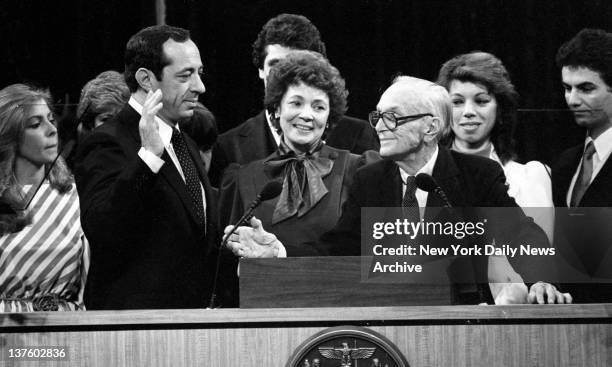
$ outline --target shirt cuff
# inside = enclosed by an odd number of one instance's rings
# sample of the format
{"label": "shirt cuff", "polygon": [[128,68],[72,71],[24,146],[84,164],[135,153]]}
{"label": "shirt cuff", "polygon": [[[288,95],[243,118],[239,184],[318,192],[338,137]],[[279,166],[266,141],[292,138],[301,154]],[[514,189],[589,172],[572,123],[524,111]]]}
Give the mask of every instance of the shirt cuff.
{"label": "shirt cuff", "polygon": [[151,170],[154,173],[158,173],[161,168],[165,162],[160,158],[153,153],[147,150],[142,146],[138,152],[138,155]]}
{"label": "shirt cuff", "polygon": [[282,243],[279,243],[278,248],[278,253],[276,257],[279,258],[285,258],[287,257],[287,253],[285,248],[283,244],[282,246]]}

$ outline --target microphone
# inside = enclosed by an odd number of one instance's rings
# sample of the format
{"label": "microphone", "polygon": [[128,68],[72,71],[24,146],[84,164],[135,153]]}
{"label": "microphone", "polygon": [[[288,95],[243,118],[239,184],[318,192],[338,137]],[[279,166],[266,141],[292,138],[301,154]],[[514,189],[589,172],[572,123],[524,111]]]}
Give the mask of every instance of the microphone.
{"label": "microphone", "polygon": [[218,252],[217,261],[212,291],[208,308],[214,308],[219,271],[222,250],[227,244],[231,235],[235,232],[237,228],[247,222],[252,216],[255,209],[264,201],[272,199],[280,195],[282,188],[282,183],[275,180],[267,183],[256,197],[251,203],[246,211],[230,231],[222,242]]}
{"label": "microphone", "polygon": [[[276,197],[281,194],[282,188],[282,183],[278,181],[269,181],[263,188],[257,196],[251,203],[245,213],[240,218],[234,226],[233,230],[226,237],[227,240],[230,235],[234,233],[237,228],[247,222],[252,216],[254,210],[260,205],[262,201],[270,200]],[[225,245],[227,241],[223,241],[221,248]]]}
{"label": "microphone", "polygon": [[448,199],[445,193],[437,183],[433,177],[425,173],[421,173],[415,176],[415,182],[418,188],[429,193],[434,193],[440,197],[445,203],[444,207],[448,208],[452,208],[452,205]]}

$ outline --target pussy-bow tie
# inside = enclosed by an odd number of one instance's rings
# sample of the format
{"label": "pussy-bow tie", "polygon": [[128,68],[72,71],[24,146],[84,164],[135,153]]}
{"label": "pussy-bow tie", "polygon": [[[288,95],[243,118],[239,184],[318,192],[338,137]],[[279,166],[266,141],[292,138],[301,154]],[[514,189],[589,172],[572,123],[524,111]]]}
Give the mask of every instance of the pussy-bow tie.
{"label": "pussy-bow tie", "polygon": [[326,157],[321,157],[320,151],[324,143],[322,141],[305,154],[297,154],[286,145],[281,138],[277,154],[264,162],[264,170],[269,177],[274,178],[283,177],[283,184],[281,193],[273,214],[272,223],[275,224],[291,217],[297,213],[298,218],[303,216],[323,198],[328,192],[323,180],[331,171],[333,164],[333,160]]}

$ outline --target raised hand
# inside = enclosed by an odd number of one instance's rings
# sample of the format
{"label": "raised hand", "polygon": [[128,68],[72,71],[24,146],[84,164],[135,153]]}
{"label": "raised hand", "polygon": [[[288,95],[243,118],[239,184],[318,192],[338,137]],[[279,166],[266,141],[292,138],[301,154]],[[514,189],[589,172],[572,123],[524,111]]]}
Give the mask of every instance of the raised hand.
{"label": "raised hand", "polygon": [[156,114],[162,109],[162,91],[159,89],[154,92],[149,91],[143,104],[142,116],[139,122],[139,129],[142,147],[159,157],[163,154],[164,146],[159,133],[159,128],[155,118]]}

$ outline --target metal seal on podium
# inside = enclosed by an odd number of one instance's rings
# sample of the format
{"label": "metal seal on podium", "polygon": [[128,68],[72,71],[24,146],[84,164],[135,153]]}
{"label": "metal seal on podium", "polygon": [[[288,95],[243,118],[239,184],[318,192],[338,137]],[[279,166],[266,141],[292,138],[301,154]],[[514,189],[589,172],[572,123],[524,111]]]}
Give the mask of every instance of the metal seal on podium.
{"label": "metal seal on podium", "polygon": [[294,352],[285,367],[405,367],[409,367],[407,360],[395,345],[384,336],[368,328],[353,326],[340,326],[326,329],[314,335],[301,344]]}

